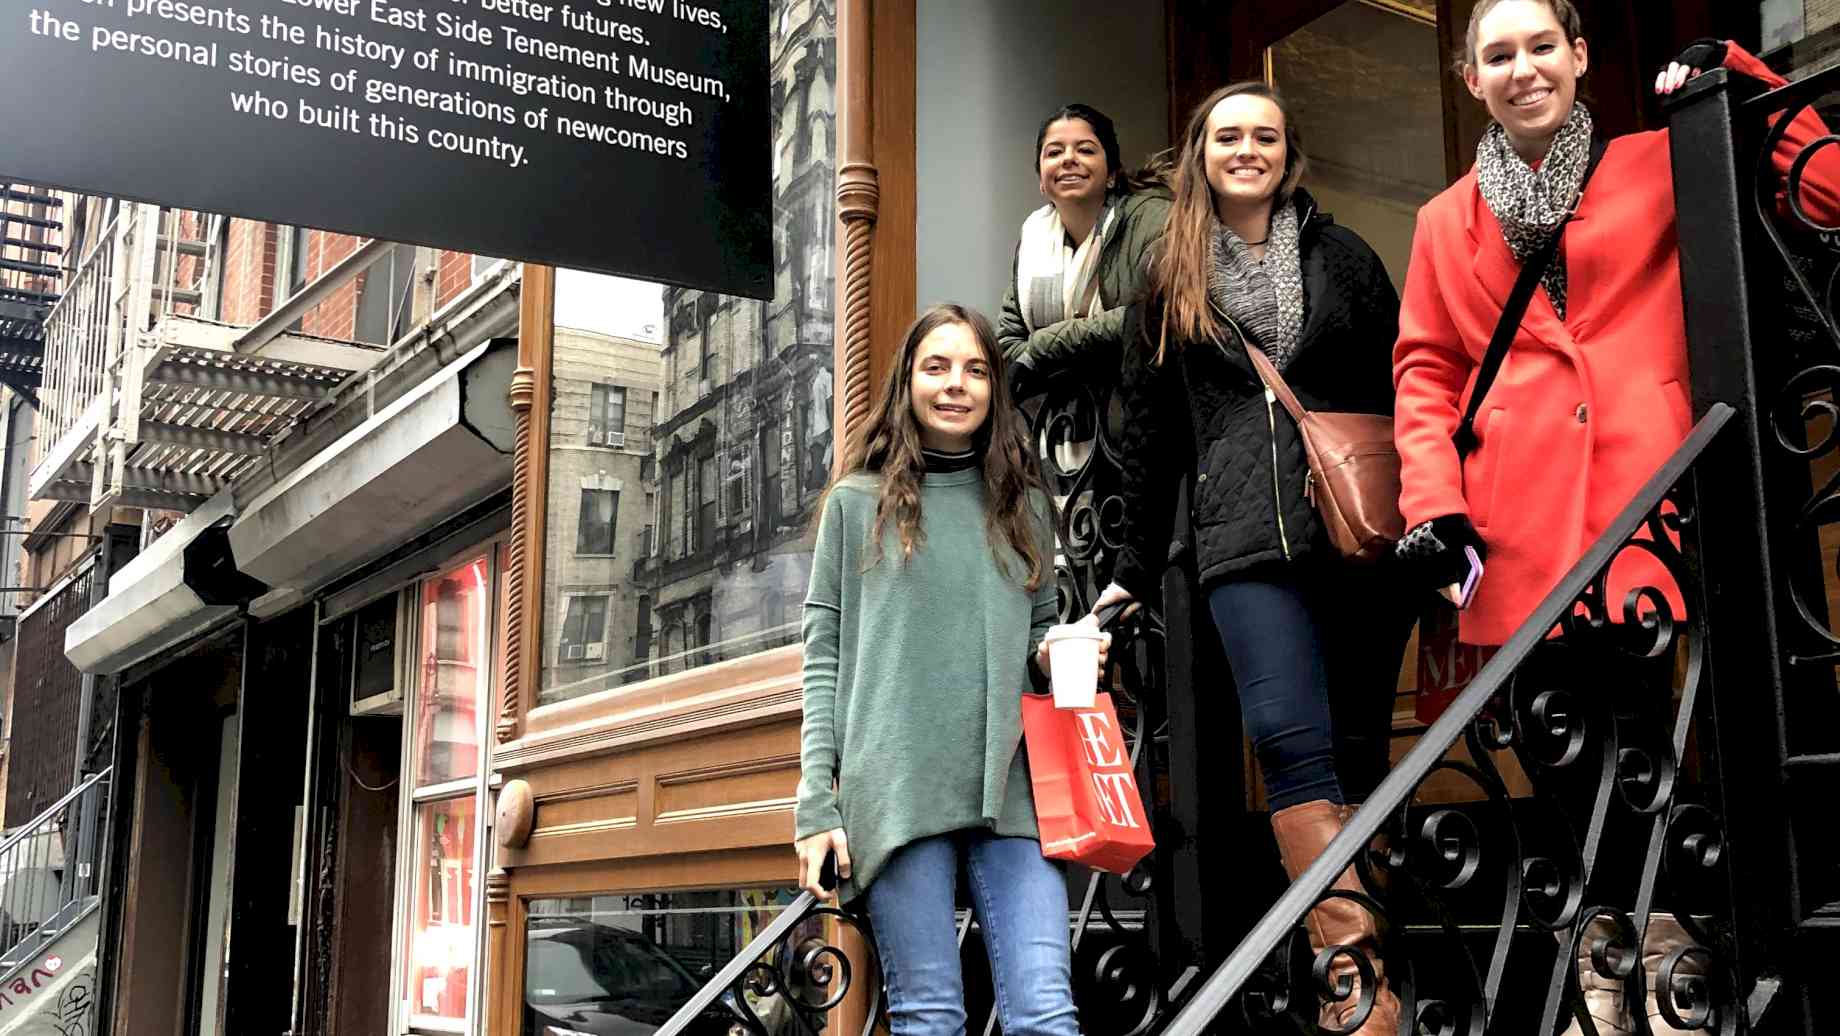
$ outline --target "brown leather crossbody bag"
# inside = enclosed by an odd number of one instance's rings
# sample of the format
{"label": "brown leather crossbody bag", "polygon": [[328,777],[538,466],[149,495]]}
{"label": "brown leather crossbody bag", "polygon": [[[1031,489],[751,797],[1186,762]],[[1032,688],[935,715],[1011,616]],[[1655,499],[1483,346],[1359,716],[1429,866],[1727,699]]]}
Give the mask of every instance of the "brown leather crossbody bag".
{"label": "brown leather crossbody bag", "polygon": [[1393,439],[1393,420],[1390,416],[1350,412],[1306,411],[1268,357],[1241,334],[1240,340],[1266,389],[1293,417],[1302,437],[1309,469],[1305,492],[1320,514],[1330,542],[1339,553],[1353,561],[1374,562],[1390,552],[1405,530],[1399,502],[1401,492],[1400,461]]}

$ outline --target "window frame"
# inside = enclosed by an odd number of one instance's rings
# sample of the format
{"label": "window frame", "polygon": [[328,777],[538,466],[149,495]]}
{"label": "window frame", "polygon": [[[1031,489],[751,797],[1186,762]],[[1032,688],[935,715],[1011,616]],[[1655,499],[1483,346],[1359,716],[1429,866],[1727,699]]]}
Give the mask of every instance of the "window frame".
{"label": "window frame", "polygon": [[[489,670],[474,712],[478,757],[474,775],[417,787],[418,760],[415,753],[423,681],[421,665],[414,666],[405,687],[398,785],[398,818],[390,950],[389,1021],[385,1032],[393,1036],[440,1033],[476,1036],[483,1033],[486,1005],[491,992],[485,971],[487,934],[486,878],[491,861],[492,726],[502,690],[506,575],[505,548],[513,534],[507,530],[446,555],[405,594],[405,605],[415,617],[409,657],[420,657],[425,584],[429,579],[483,557],[488,567],[486,637],[482,664]],[[416,821],[416,809],[429,804],[471,797],[474,805],[472,871],[475,877],[470,902],[473,933],[465,1017],[459,1021],[414,1012],[405,987],[410,966],[408,940],[413,927],[420,834]]]}
{"label": "window frame", "polygon": [[[590,386],[589,416],[587,442],[589,446],[620,450],[626,448],[626,416],[627,386],[609,382],[593,382]],[[617,398],[620,419],[616,422],[608,419],[609,403]],[[600,430],[600,436],[594,435],[597,425]]]}
{"label": "window frame", "polygon": [[[574,557],[583,558],[613,558],[618,556],[619,507],[623,488],[611,488],[582,486],[579,490]],[[590,493],[611,493],[613,506],[607,524],[606,551],[584,550],[584,538],[589,516]]]}
{"label": "window frame", "polygon": [[[573,663],[584,664],[599,663],[604,664],[609,661],[607,646],[611,640],[610,631],[611,605],[614,594],[608,591],[578,592],[564,593],[561,620],[562,630],[557,640],[557,657],[552,664],[559,666]],[[588,658],[567,659],[567,648],[571,642],[568,638],[570,616],[576,601],[588,601],[599,600],[601,611],[599,626],[601,637],[597,640],[583,640],[579,642],[583,647],[593,644],[599,644],[603,647],[601,657],[592,659]]]}

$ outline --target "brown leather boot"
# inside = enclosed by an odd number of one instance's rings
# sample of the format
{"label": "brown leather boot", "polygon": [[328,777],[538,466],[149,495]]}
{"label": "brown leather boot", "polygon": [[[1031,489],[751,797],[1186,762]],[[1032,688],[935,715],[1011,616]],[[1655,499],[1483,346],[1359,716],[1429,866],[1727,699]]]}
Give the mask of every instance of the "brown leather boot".
{"label": "brown leather boot", "polygon": [[[1313,951],[1319,953],[1329,945],[1348,945],[1366,954],[1379,980],[1371,1013],[1353,1036],[1397,1036],[1399,1003],[1387,986],[1379,952],[1377,919],[1360,905],[1344,898],[1326,900],[1310,911],[1306,918]],[[1343,807],[1325,800],[1315,800],[1276,811],[1271,820],[1284,868],[1293,881],[1312,864],[1344,826]],[[1337,957],[1336,977],[1347,975],[1355,984],[1355,994],[1342,1001],[1324,1001],[1318,1025],[1328,1028],[1342,1028],[1358,1008],[1359,978],[1353,963]],[[1353,867],[1344,871],[1331,887],[1336,890],[1364,892]]]}

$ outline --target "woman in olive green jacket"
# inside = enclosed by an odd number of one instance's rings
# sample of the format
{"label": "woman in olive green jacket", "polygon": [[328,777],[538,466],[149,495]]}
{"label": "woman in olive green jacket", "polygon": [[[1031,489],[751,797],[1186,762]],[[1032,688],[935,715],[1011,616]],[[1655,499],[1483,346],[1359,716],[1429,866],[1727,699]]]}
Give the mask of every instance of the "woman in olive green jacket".
{"label": "woman in olive green jacket", "polygon": [[1107,383],[1115,380],[1119,367],[1123,307],[1141,294],[1156,241],[1160,240],[1170,203],[1163,162],[1133,175],[1123,170],[1115,127],[1106,115],[1084,104],[1069,104],[1048,117],[1037,136],[1036,160],[1041,192],[1048,202],[1023,223],[1013,274],[1001,310],[998,334],[1018,398],[1040,393],[1052,377],[1071,370]]}

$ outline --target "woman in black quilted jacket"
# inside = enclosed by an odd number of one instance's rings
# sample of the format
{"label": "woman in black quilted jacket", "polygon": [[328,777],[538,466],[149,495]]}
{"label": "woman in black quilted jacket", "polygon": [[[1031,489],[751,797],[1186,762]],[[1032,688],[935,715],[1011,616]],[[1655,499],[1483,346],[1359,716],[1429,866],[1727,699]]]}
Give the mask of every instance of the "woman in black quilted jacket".
{"label": "woman in black quilted jacket", "polygon": [[[1190,115],[1178,164],[1172,211],[1146,301],[1126,309],[1123,387],[1126,543],[1100,607],[1122,599],[1156,600],[1168,558],[1178,489],[1189,480],[1194,563],[1238,689],[1244,723],[1260,763],[1282,860],[1293,879],[1314,860],[1385,773],[1394,689],[1412,617],[1384,569],[1348,565],[1329,544],[1306,492],[1308,469],[1297,427],[1256,375],[1245,349],[1248,342],[1269,356],[1306,409],[1392,414],[1391,351],[1397,330],[1398,298],[1380,259],[1357,234],[1333,222],[1299,186],[1306,164],[1297,128],[1277,95],[1263,83],[1247,82],[1219,89]],[[1375,918],[1349,899],[1329,899],[1312,911],[1309,925],[1315,949],[1340,944],[1362,948],[1378,969]],[[1357,1020],[1358,996],[1323,1004],[1321,1024],[1366,1035],[1396,1032],[1398,1005],[1381,977],[1371,1012]],[[1354,963],[1345,954],[1335,957],[1336,972],[1354,977]],[[1336,887],[1361,888],[1351,868]]]}

